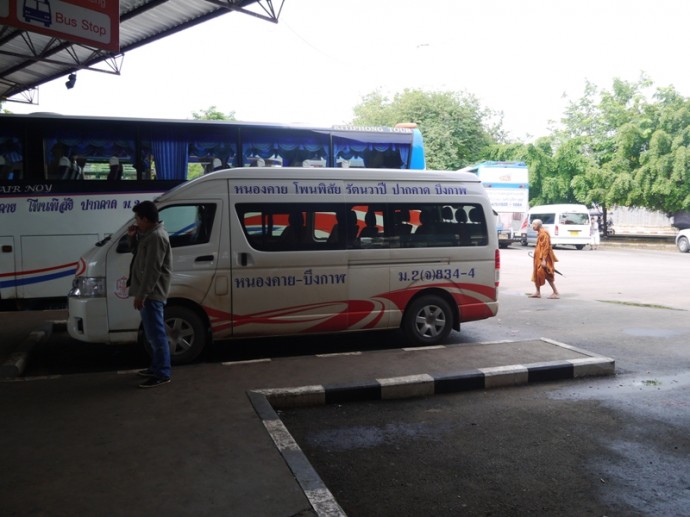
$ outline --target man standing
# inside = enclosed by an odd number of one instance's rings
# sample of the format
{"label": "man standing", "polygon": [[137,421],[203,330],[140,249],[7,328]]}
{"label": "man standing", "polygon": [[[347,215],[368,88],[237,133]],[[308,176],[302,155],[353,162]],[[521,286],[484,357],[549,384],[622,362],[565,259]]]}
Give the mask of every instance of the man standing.
{"label": "man standing", "polygon": [[541,298],[540,288],[547,280],[554,293],[548,298],[555,299],[559,299],[559,294],[555,285],[554,278],[555,267],[554,263],[558,260],[553,252],[548,231],[543,226],[541,219],[535,219],[532,223],[532,229],[538,232],[537,240],[533,258],[533,267],[532,282],[534,282],[536,289],[535,293],[529,296],[532,298]]}
{"label": "man standing", "polygon": [[164,308],[169,291],[172,269],[172,254],[168,235],[159,219],[158,210],[152,201],[145,201],[133,206],[136,224],[128,228],[128,235],[132,244],[133,256],[130,268],[129,287],[129,295],[134,297],[134,308],[140,311],[145,335],[151,349],[151,366],[137,373],[147,379],[138,386],[144,388],[154,387],[170,382],[171,370],[170,351],[164,318]]}

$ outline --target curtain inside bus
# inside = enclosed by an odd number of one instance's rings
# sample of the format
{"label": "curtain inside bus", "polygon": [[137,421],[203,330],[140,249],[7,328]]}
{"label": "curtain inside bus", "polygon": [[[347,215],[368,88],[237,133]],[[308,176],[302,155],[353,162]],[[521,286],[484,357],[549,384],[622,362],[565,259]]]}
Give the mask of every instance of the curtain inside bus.
{"label": "curtain inside bus", "polygon": [[187,175],[189,143],[186,141],[176,141],[172,139],[151,140],[151,146],[154,159],[156,174],[156,179],[163,180],[185,180]]}
{"label": "curtain inside bus", "polygon": [[259,157],[266,162],[285,166],[302,167],[304,163],[329,163],[329,143],[327,135],[311,134],[297,134],[287,131],[257,131],[249,129],[243,132],[242,139],[242,149],[243,163],[246,167],[256,163]]}
{"label": "curtain inside bus", "polygon": [[387,143],[356,143],[349,139],[334,137],[334,156],[336,161],[346,160],[354,167],[353,163],[360,163],[359,167],[388,168],[399,168],[404,169],[409,167],[410,145],[405,144]]}

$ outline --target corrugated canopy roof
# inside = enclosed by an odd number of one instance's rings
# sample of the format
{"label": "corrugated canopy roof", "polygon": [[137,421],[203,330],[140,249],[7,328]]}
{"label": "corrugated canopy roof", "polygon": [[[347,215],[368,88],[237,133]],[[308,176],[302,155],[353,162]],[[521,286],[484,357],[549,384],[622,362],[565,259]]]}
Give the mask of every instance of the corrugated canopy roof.
{"label": "corrugated canopy roof", "polygon": [[[241,12],[277,23],[284,0],[211,0],[120,0],[120,52],[116,53],[38,33],[0,24],[0,101],[15,96],[12,100],[24,102],[33,102],[37,86],[59,78],[81,69],[89,69],[119,74],[124,53],[200,23],[231,12]],[[280,4],[276,11],[273,3]]]}

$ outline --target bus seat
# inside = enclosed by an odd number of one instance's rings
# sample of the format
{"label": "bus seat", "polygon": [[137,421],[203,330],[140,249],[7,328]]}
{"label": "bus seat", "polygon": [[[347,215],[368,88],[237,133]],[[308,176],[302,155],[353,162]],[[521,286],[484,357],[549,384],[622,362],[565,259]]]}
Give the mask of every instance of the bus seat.
{"label": "bus seat", "polygon": [[473,245],[487,245],[487,239],[486,226],[483,213],[480,208],[474,207],[469,212],[469,219],[472,221],[466,225],[470,242]]}
{"label": "bus seat", "polygon": [[427,235],[435,233],[435,228],[433,215],[426,209],[422,209],[419,215],[420,224],[415,231],[415,235]]}
{"label": "bus seat", "polygon": [[327,241],[330,244],[334,244],[338,242],[350,242],[356,238],[358,232],[357,217],[355,211],[349,210],[344,216],[342,212],[338,212],[336,216],[337,220],[336,224],[333,227]]}
{"label": "bus seat", "polygon": [[402,209],[395,212],[394,215],[394,235],[401,236],[406,236],[411,234],[412,230],[412,226],[409,222],[410,217],[410,213],[409,209]]}
{"label": "bus seat", "polygon": [[281,242],[291,245],[293,247],[297,247],[297,245],[302,243],[306,239],[307,231],[304,222],[304,216],[302,212],[298,211],[296,212],[290,212],[288,219],[288,225],[281,234],[280,238]]}
{"label": "bus seat", "polygon": [[359,237],[375,237],[379,236],[379,232],[376,223],[376,215],[374,211],[368,211],[365,215],[365,226],[360,232]]}

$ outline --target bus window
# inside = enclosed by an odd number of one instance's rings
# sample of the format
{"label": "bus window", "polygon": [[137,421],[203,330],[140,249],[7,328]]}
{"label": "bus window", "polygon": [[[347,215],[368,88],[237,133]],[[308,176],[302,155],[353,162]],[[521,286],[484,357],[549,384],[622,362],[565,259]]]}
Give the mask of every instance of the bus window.
{"label": "bus window", "polygon": [[400,143],[359,143],[347,138],[333,137],[335,163],[340,167],[361,168],[359,167],[374,168],[406,168],[410,153],[411,145]]}
{"label": "bus window", "polygon": [[195,140],[189,144],[189,160],[187,178],[190,180],[207,173],[217,170],[232,168],[237,167],[238,159],[237,146],[235,142],[231,142],[228,135],[208,135],[203,140]]}
{"label": "bus window", "polygon": [[133,141],[118,139],[88,138],[78,137],[49,137],[44,139],[44,155],[47,161],[45,165],[46,179],[53,180],[69,180],[73,179],[96,180],[106,180],[111,172],[111,166],[115,159],[122,169],[120,179],[135,180],[137,176],[133,161],[135,145]]}
{"label": "bus window", "polygon": [[19,139],[11,136],[6,137],[0,136],[0,180],[17,180],[22,179],[23,173],[23,150]]}
{"label": "bus window", "polygon": [[278,131],[256,130],[246,129],[243,134],[243,142],[242,146],[243,164],[246,167],[252,166],[260,160],[264,161],[266,166],[276,166],[293,167],[314,166],[321,163],[327,163],[329,159],[329,142],[328,135],[315,133],[299,133],[295,131]]}

